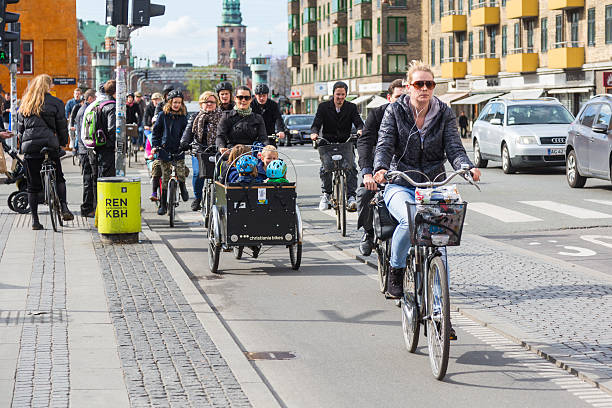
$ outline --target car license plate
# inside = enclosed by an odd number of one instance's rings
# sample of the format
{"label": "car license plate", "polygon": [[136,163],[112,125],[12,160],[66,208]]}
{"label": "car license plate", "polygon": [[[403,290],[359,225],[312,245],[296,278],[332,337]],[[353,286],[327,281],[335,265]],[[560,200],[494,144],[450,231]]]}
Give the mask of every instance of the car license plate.
{"label": "car license plate", "polygon": [[552,148],[548,149],[548,155],[561,155],[565,154],[565,148]]}

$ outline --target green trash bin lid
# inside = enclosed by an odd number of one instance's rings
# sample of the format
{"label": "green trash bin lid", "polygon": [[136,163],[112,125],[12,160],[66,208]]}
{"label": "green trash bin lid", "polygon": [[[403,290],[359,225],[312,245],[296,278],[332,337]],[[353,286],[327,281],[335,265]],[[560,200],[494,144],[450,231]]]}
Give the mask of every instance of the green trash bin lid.
{"label": "green trash bin lid", "polygon": [[141,182],[140,177],[122,177],[117,176],[113,177],[108,177],[98,178],[97,182],[116,183],[122,183],[137,182]]}

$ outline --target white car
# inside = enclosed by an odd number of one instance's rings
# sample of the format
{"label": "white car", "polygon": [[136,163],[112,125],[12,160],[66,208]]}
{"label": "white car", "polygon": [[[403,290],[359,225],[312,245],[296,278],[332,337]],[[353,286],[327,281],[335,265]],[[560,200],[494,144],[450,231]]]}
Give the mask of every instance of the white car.
{"label": "white car", "polygon": [[472,131],[475,165],[482,168],[487,166],[489,160],[496,161],[501,161],[504,173],[509,174],[515,172],[518,167],[530,167],[559,166],[565,165],[565,145],[569,126],[575,117],[555,98],[522,99],[521,100],[499,99],[491,100],[484,108],[474,124]]}

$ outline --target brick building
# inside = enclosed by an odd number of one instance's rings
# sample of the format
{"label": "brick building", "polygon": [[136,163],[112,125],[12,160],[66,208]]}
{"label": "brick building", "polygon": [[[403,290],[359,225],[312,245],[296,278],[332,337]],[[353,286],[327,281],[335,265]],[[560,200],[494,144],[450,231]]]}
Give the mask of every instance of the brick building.
{"label": "brick building", "polygon": [[442,93],[449,92],[442,97],[455,105],[471,105],[473,115],[489,98],[513,91],[513,95],[532,97],[543,95],[555,96],[575,114],[583,103],[593,95],[612,91],[612,83],[604,87],[604,77],[612,78],[612,54],[612,0],[507,0],[499,1],[455,0],[423,0],[423,25],[430,28],[423,36],[424,57],[433,67],[444,83],[437,91]]}
{"label": "brick building", "polygon": [[92,63],[97,59],[97,53],[102,52],[106,52],[106,43],[105,39],[107,30],[107,26],[91,20],[88,21],[78,20],[78,41],[77,45],[78,49],[79,77],[79,87],[84,88],[95,88],[96,84],[96,69]]}
{"label": "brick building", "polygon": [[411,60],[421,58],[421,0],[395,0],[388,2],[372,0],[288,0],[289,28],[289,43],[288,62],[292,75],[292,85],[291,92],[294,112],[315,113],[319,102],[330,95],[334,82],[341,80],[349,85],[349,98],[358,104],[363,114],[366,103],[375,95],[385,92],[392,80],[405,77],[407,63]]}
{"label": "brick building", "polygon": [[[62,100],[66,101],[72,98],[73,90],[77,85],[78,74],[77,53],[77,47],[76,0],[22,0],[16,4],[9,4],[6,10],[20,14],[21,32],[21,62],[18,68],[17,83],[17,89],[18,99],[22,95],[29,81],[37,75],[47,73],[53,78],[55,85],[52,91]],[[0,70],[0,83],[7,92],[10,88],[10,77],[7,67],[3,66]]]}
{"label": "brick building", "polygon": [[230,63],[233,63],[233,68],[241,70],[247,77],[251,74],[246,59],[246,27],[242,23],[242,18],[240,10],[240,0],[223,0],[222,24],[217,27],[218,41],[217,50],[218,48],[218,65],[230,67]]}

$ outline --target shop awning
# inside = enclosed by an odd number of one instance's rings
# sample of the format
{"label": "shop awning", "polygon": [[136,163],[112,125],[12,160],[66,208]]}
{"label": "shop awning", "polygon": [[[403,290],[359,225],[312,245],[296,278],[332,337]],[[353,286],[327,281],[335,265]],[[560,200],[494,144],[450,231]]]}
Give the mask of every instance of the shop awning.
{"label": "shop awning", "polygon": [[438,99],[447,104],[452,104],[450,103],[454,101],[464,97],[469,94],[467,92],[459,93],[454,92],[456,93],[447,93],[436,97],[438,98]]}
{"label": "shop awning", "polygon": [[548,95],[549,94],[556,94],[575,93],[588,93],[592,91],[592,88],[588,87],[583,87],[581,88],[571,88],[553,89],[547,90]]}
{"label": "shop awning", "polygon": [[388,103],[388,100],[384,98],[377,95],[375,96],[374,96],[373,100],[369,102],[366,108],[371,109],[376,108]]}
{"label": "shop awning", "polygon": [[453,105],[457,104],[462,105],[476,105],[487,101],[493,98],[498,97],[502,93],[490,93],[486,94],[476,94],[463,99],[452,102]]}
{"label": "shop awning", "polygon": [[[352,101],[358,97],[359,96],[355,95],[350,94],[346,96],[345,100],[350,101]],[[331,99],[331,96],[330,97]]]}
{"label": "shop awning", "polygon": [[371,95],[362,95],[349,102],[351,102],[357,105],[358,105],[365,102],[371,98],[373,96]]}
{"label": "shop awning", "polygon": [[527,89],[523,90],[514,90],[506,94],[501,96],[501,98],[512,99],[535,99],[540,97],[544,91],[543,89]]}

